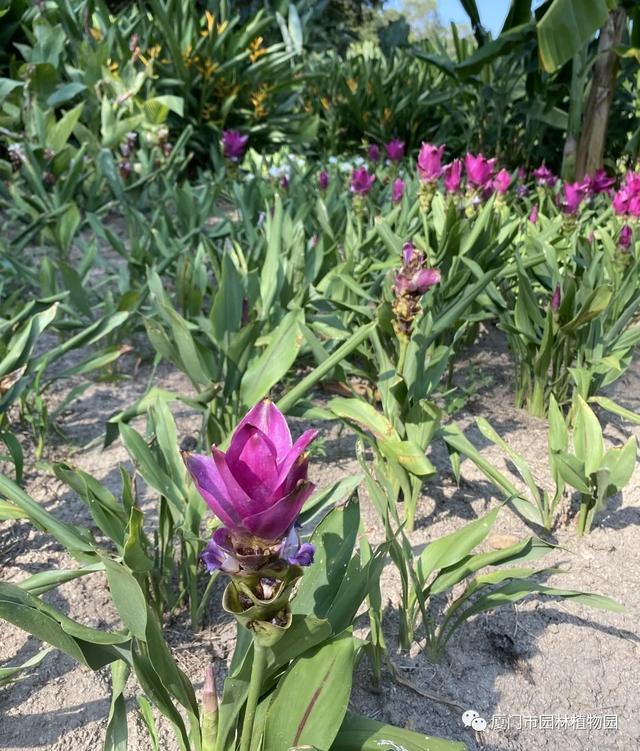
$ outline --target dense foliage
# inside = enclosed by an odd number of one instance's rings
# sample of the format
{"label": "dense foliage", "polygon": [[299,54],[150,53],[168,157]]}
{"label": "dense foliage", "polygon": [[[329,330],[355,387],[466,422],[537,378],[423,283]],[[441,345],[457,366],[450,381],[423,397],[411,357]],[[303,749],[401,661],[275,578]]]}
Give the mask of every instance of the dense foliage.
{"label": "dense foliage", "polygon": [[[453,633],[476,614],[532,596],[551,596],[617,611],[623,606],[608,597],[549,585],[557,570],[538,561],[550,552],[562,502],[575,497],[577,534],[588,533],[611,497],[628,484],[636,462],[636,439],[609,448],[598,418],[604,408],[636,424],[639,417],[608,399],[606,388],[629,369],[640,334],[640,173],[636,169],[637,62],[628,26],[604,168],[576,179],[562,179],[575,105],[584,94],[597,43],[588,35],[567,67],[547,28],[554,3],[523,21],[516,1],[499,40],[491,40],[469,12],[474,35],[412,42],[398,18],[386,25],[370,4],[354,3],[354,26],[375,18],[369,38],[351,44],[324,33],[343,3],[205,3],[171,0],[111,4],[67,0],[54,4],[9,4],[0,82],[0,438],[6,448],[0,480],[0,520],[26,520],[56,539],[76,566],[0,584],[0,616],[94,670],[111,665],[112,697],[104,749],[127,749],[126,682],[135,680],[138,709],[155,749],[159,747],[157,717],[164,717],[182,749],[266,751],[295,747],[369,751],[381,743],[424,750],[424,736],[348,713],[354,666],[366,657],[377,682],[391,663],[379,574],[390,560],[401,580],[399,648],[421,642],[431,660],[441,657]],[[121,467],[118,493],[66,461],[50,468],[86,504],[90,526],[71,525],[48,511],[24,491],[24,462],[44,456],[58,414],[97,377],[120,378],[132,348],[142,361],[168,363],[188,377],[189,394],[154,388],[107,420],[104,442],[122,441],[136,472]],[[517,476],[496,470],[455,421],[464,396],[450,381],[457,360],[489,326],[503,331],[514,364],[517,406],[548,422],[549,490],[482,414],[476,421],[482,436],[503,450]],[[438,476],[427,454],[436,442],[446,448],[452,475],[459,483],[465,456],[485,474],[498,499],[486,514],[417,551],[410,541],[424,491]],[[184,610],[194,630],[221,613],[212,586],[220,574],[228,577],[221,608],[237,622],[237,641],[219,704],[211,668],[200,703],[165,640],[163,625]],[[306,476],[316,430],[293,439],[285,415],[343,424],[355,432],[361,475],[316,489]],[[105,579],[121,627],[108,631],[75,622],[40,596],[84,575]],[[497,551],[481,548],[499,515],[512,512],[525,521],[532,534]],[[181,453],[173,409],[179,401],[203,417],[192,453]],[[359,504],[371,503],[386,534],[377,546],[363,533]],[[71,377],[75,385],[52,413],[48,389]],[[2,668],[3,683],[36,666],[46,651],[26,665]],[[430,738],[428,748],[452,751],[462,744]],[[354,637],[356,619],[366,622],[367,638]],[[538,65],[538,55],[558,66],[548,73]],[[141,498],[153,498],[154,513],[143,512]]]}

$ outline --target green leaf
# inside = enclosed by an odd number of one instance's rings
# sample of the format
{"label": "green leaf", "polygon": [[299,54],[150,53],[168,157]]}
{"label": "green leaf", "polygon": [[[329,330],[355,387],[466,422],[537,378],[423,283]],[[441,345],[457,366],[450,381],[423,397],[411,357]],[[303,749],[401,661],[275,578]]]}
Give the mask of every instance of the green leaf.
{"label": "green leaf", "polygon": [[554,457],[556,467],[561,478],[572,487],[582,493],[588,494],[592,492],[585,473],[584,463],[574,456],[563,452],[558,452]]}
{"label": "green leaf", "polygon": [[357,398],[349,398],[337,397],[330,400],[327,406],[337,417],[354,423],[359,427],[372,433],[378,442],[391,441],[400,442],[400,438],[394,428],[384,415],[367,402]]}
{"label": "green leaf", "polygon": [[396,751],[400,750],[405,751],[466,751],[467,747],[464,743],[445,740],[430,735],[388,725],[375,720],[347,713],[330,751]]}
{"label": "green leaf", "polygon": [[140,586],[132,574],[122,565],[105,556],[101,558],[104,564],[110,589],[114,604],[123,623],[135,637],[141,640],[145,640],[147,623],[147,607],[144,594]]}
{"label": "green leaf", "polygon": [[609,12],[607,0],[553,0],[537,26],[538,46],[540,60],[545,71],[554,72],[570,59],[587,43],[593,38],[598,30],[606,22]]}
{"label": "green leaf", "polygon": [[67,143],[82,113],[85,103],[81,103],[67,112],[51,129],[47,134],[46,142],[47,146],[55,152],[60,151]]}
{"label": "green leaf", "polygon": [[40,595],[58,586],[63,583],[88,575],[97,571],[103,571],[104,567],[102,563],[98,563],[85,566],[81,568],[72,570],[60,569],[45,571],[37,573],[19,582],[18,586],[22,589],[36,596]]}
{"label": "green leaf", "polygon": [[71,556],[83,563],[87,562],[94,563],[97,559],[92,537],[87,530],[60,521],[44,509],[42,505],[29,497],[23,490],[10,480],[0,474],[0,497],[6,498],[22,511],[38,528],[52,535],[67,551]]}
{"label": "green leaf", "polygon": [[9,683],[19,678],[21,673],[26,672],[31,668],[38,666],[47,655],[52,651],[53,647],[48,647],[41,650],[23,664],[18,666],[0,667],[0,687]]}
{"label": "green leaf", "polygon": [[623,489],[630,480],[636,465],[637,447],[637,440],[633,435],[622,448],[613,448],[606,452],[603,462],[603,466],[610,470],[608,483],[617,489]]}
{"label": "green leaf", "polygon": [[329,751],[342,723],[347,707],[351,689],[354,655],[354,640],[351,632],[346,632],[303,655],[294,662],[280,682],[268,710],[263,747],[264,751],[279,751],[293,747],[310,745],[322,751]]}
{"label": "green leaf", "polygon": [[640,424],[640,415],[619,405],[612,400],[606,397],[602,397],[594,396],[589,399],[589,402],[595,403],[607,410],[617,415],[634,424]]}
{"label": "green leaf", "polygon": [[16,586],[5,582],[0,582],[0,617],[39,639],[61,650],[82,664],[95,670],[122,657],[122,653],[112,647],[128,640],[127,635],[100,631],[79,624]]}
{"label": "green leaf", "polygon": [[415,565],[415,569],[420,583],[424,586],[432,573],[453,565],[464,559],[477,545],[484,540],[491,531],[501,507],[497,506],[493,511],[467,524],[461,529],[430,542],[420,555]]}
{"label": "green leaf", "polygon": [[304,311],[296,310],[288,313],[282,320],[278,326],[269,336],[269,342],[264,352],[256,359],[251,362],[244,375],[240,387],[240,394],[243,404],[248,407],[253,405],[268,394],[272,387],[282,379],[293,365],[304,340],[300,327],[304,322]]}
{"label": "green leaf", "polygon": [[403,467],[410,473],[419,477],[423,477],[435,474],[436,470],[432,464],[426,457],[424,451],[412,441],[386,440],[379,443],[381,452],[388,458],[399,463]]}
{"label": "green leaf", "polygon": [[127,713],[124,695],[125,685],[130,672],[130,666],[122,660],[111,664],[112,685],[111,694],[111,702],[105,735],[103,751],[127,751],[128,745]]}
{"label": "green leaf", "polygon": [[589,477],[600,468],[604,455],[604,442],[600,425],[598,419],[588,405],[580,396],[576,396],[577,412],[573,436],[574,450],[577,457],[584,465],[585,476]]}
{"label": "green leaf", "polygon": [[358,503],[350,502],[345,506],[337,507],[326,516],[313,533],[311,540],[316,550],[313,564],[307,569],[299,585],[291,607],[294,614],[311,614],[321,619],[326,617],[338,593],[352,557],[360,520]]}

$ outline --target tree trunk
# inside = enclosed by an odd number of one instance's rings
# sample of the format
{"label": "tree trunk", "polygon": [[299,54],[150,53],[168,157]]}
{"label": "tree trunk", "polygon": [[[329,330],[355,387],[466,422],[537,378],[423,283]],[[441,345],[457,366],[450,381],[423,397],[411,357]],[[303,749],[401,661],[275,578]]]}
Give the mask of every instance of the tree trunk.
{"label": "tree trunk", "polygon": [[616,83],[618,57],[614,48],[621,43],[626,23],[626,13],[621,7],[611,12],[606,22],[600,31],[597,58],[594,64],[592,82],[587,101],[581,134],[578,146],[576,162],[576,179],[581,180],[585,175],[592,174],[603,165],[604,153],[610,110]]}

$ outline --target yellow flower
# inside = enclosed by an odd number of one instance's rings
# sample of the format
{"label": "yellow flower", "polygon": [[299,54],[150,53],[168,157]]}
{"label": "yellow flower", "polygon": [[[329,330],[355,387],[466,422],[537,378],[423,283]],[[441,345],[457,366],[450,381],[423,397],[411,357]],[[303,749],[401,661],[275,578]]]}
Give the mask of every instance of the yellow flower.
{"label": "yellow flower", "polygon": [[209,58],[207,58],[200,67],[200,72],[202,73],[203,77],[207,79],[211,77],[219,67],[219,64]]}
{"label": "yellow flower", "polygon": [[320,98],[320,102],[323,108],[327,111],[329,110],[331,106],[331,102],[329,98],[325,96],[324,96]]}
{"label": "yellow flower", "polygon": [[353,78],[348,78],[346,82],[348,87],[353,95],[354,94],[355,94],[358,88],[358,84],[356,80]]}
{"label": "yellow flower", "polygon": [[382,117],[383,122],[387,122],[391,119],[392,115],[392,114],[391,110],[387,107],[385,107]]}
{"label": "yellow flower", "polygon": [[230,23],[226,20],[217,25],[217,31],[218,35],[220,35],[224,33],[224,32],[227,28],[229,24]]}
{"label": "yellow flower", "polygon": [[107,67],[107,68],[111,73],[115,73],[118,69],[119,67],[119,63],[109,58],[106,63]]}
{"label": "yellow flower", "polygon": [[93,27],[90,29],[90,33],[92,37],[95,41],[100,42],[103,40],[103,35],[101,30],[97,27]]}
{"label": "yellow flower", "polygon": [[268,97],[269,92],[269,88],[266,84],[262,84],[256,91],[251,94],[250,99],[254,109],[254,114],[258,119],[266,117],[268,112],[265,103]]}
{"label": "yellow flower", "polygon": [[202,37],[208,37],[212,31],[215,20],[215,16],[207,9],[204,16],[205,23],[205,27],[200,33]]}
{"label": "yellow flower", "polygon": [[262,47],[263,43],[263,36],[258,36],[249,44],[249,48],[250,52],[249,57],[252,64],[256,62],[259,58],[266,54],[267,54],[267,50]]}

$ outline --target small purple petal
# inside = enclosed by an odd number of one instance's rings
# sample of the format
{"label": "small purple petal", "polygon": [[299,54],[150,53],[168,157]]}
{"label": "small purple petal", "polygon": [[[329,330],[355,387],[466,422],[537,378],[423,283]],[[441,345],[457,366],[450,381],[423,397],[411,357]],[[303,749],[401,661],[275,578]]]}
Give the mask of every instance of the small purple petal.
{"label": "small purple petal", "polygon": [[216,541],[217,533],[222,532],[226,535],[227,531],[223,528],[219,528],[209,542],[201,557],[209,572],[219,570],[230,574],[237,573],[240,569],[240,565],[233,555],[222,547]]}
{"label": "small purple petal", "polygon": [[315,548],[311,543],[303,543],[300,547],[295,555],[286,559],[288,563],[301,566],[308,566],[312,564],[314,560]]}

